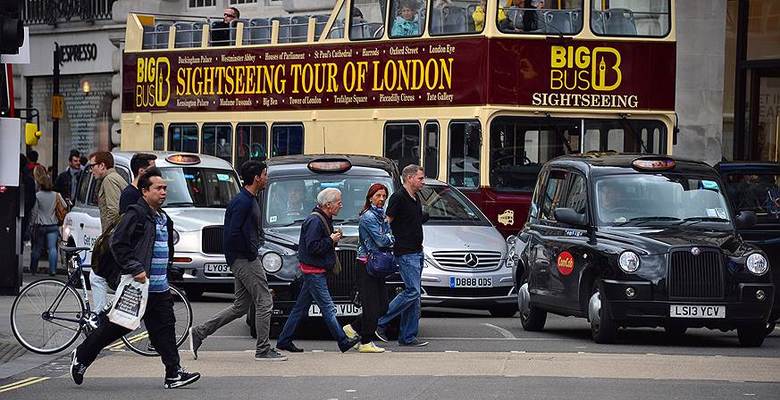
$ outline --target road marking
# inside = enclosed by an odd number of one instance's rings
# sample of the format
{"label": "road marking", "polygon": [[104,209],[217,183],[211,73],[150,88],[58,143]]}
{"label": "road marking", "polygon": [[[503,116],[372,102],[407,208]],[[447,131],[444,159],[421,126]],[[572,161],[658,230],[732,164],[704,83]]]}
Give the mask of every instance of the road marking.
{"label": "road marking", "polygon": [[459,351],[455,350],[445,350],[445,353],[459,353]]}
{"label": "road marking", "polygon": [[0,393],[22,388],[28,386],[50,379],[47,377],[32,377],[10,384],[0,386]]}
{"label": "road marking", "polygon": [[490,338],[470,337],[429,337],[427,336],[422,338],[430,341],[439,340],[444,341],[448,340],[457,341],[560,341],[565,340],[560,338],[516,338],[518,337],[510,338],[503,337],[499,338],[494,337]]}
{"label": "road marking", "polygon": [[508,330],[504,328],[488,323],[483,323],[482,325],[493,329],[499,332],[504,338],[511,339],[516,339],[516,337]]}

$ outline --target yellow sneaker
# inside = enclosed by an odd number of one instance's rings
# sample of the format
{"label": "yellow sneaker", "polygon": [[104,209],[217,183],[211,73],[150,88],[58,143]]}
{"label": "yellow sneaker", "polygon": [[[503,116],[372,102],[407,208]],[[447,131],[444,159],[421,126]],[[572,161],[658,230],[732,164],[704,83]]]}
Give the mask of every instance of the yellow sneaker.
{"label": "yellow sneaker", "polygon": [[358,336],[357,332],[354,330],[350,324],[349,324],[342,326],[342,329],[346,336],[351,340],[357,338]]}
{"label": "yellow sneaker", "polygon": [[377,346],[372,342],[371,342],[367,344],[360,344],[357,350],[361,353],[381,353],[385,352],[385,349]]}

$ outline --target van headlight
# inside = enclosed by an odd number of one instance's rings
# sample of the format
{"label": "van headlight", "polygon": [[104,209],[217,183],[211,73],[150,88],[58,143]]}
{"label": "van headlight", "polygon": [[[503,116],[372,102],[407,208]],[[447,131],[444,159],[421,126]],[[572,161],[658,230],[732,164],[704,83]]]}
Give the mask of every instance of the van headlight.
{"label": "van headlight", "polygon": [[272,251],[263,255],[262,260],[262,265],[265,270],[269,273],[275,273],[281,270],[283,264],[282,257],[277,253]]}
{"label": "van headlight", "polygon": [[746,262],[746,266],[749,271],[755,275],[764,275],[769,269],[769,265],[766,259],[762,254],[758,253],[753,253],[748,256]]}
{"label": "van headlight", "polygon": [[618,264],[619,264],[620,269],[627,273],[631,273],[635,272],[639,269],[640,265],[640,260],[639,256],[635,253],[631,251],[625,251],[620,255]]}

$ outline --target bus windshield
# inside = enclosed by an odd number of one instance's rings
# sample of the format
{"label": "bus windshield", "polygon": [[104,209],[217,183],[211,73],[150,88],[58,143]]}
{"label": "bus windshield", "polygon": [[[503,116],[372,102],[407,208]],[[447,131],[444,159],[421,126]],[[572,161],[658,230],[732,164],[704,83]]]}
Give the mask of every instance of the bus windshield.
{"label": "bus windshield", "polygon": [[352,224],[357,225],[358,216],[364,205],[366,193],[372,184],[379,183],[385,185],[392,194],[393,188],[392,180],[389,176],[381,177],[353,176],[339,174],[337,175],[319,175],[302,178],[298,177],[270,182],[264,193],[265,199],[265,211],[264,226],[269,227],[276,227],[300,225],[311,212],[316,205],[317,194],[322,190],[328,188],[336,188],[341,191],[343,207],[339,214],[334,218],[334,223]]}
{"label": "bus windshield", "polygon": [[240,189],[237,176],[232,170],[189,167],[166,167],[160,169],[164,179],[168,185],[167,192],[167,197],[163,207],[193,207],[216,208],[225,208]]}
{"label": "bus windshield", "polygon": [[490,185],[497,191],[531,192],[542,165],[555,157],[568,154],[593,151],[604,152],[625,152],[663,154],[666,148],[666,127],[661,121],[653,120],[553,118],[500,117],[492,121],[490,133]]}

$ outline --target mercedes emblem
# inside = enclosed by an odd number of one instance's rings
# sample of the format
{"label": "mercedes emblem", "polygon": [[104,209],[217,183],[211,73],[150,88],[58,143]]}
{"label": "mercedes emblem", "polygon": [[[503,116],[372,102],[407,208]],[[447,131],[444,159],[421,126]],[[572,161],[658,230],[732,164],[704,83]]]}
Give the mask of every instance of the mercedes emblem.
{"label": "mercedes emblem", "polygon": [[477,266],[479,264],[479,260],[477,256],[475,254],[471,253],[467,253],[464,257],[464,261],[466,265],[473,268]]}

